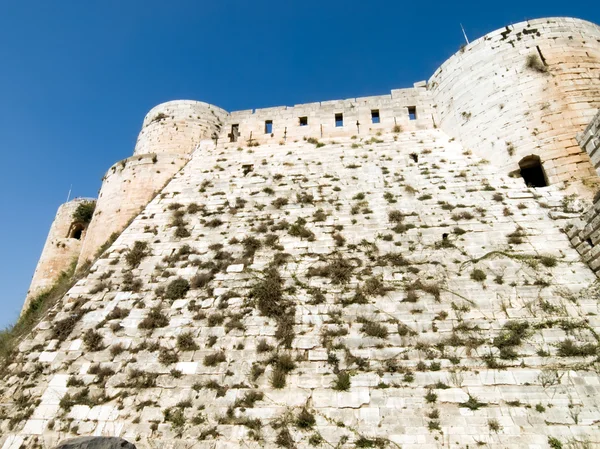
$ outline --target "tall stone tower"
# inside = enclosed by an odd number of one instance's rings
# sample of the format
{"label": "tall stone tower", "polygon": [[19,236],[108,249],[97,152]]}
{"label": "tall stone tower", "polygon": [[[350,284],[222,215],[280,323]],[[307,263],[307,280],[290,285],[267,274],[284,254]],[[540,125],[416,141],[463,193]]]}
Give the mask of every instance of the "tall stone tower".
{"label": "tall stone tower", "polygon": [[67,271],[72,264],[76,262],[80,254],[82,243],[86,236],[88,223],[77,219],[75,213],[82,204],[90,203],[95,200],[78,198],[61,205],[58,210],[49,232],[29,288],[24,305],[22,310],[26,310],[33,298],[53,285],[63,271]]}
{"label": "tall stone tower", "polygon": [[114,233],[118,234],[187,162],[201,140],[214,138],[220,132],[223,122],[227,119],[228,113],[218,107],[198,101],[172,101],[155,106],[145,117],[135,148],[134,155],[115,164],[105,174],[98,198],[96,210],[83,244],[78,266],[82,265],[93,257],[100,247],[108,241]]}

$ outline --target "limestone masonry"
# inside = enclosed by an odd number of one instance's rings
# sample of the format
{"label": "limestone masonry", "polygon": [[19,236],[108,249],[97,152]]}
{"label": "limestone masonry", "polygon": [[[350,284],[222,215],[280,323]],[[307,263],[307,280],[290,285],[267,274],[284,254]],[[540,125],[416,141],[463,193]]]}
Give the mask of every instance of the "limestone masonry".
{"label": "limestone masonry", "polygon": [[332,447],[339,448],[600,448],[600,201],[596,192],[600,186],[600,26],[573,18],[545,18],[511,25],[476,40],[452,56],[427,81],[380,96],[233,112],[197,101],[174,101],[156,106],[146,115],[132,156],[117,163],[105,174],[91,221],[75,219],[79,206],[90,200],[78,199],[60,206],[31,283],[24,312],[75,263],[84,275],[19,344],[0,377],[0,449],[51,447],[67,437],[97,435],[122,437],[142,448]]}

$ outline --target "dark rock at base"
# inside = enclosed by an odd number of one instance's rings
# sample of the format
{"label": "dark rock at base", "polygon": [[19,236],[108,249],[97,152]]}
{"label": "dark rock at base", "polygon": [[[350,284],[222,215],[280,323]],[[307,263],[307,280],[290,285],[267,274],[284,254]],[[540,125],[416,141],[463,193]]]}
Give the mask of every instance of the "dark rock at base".
{"label": "dark rock at base", "polygon": [[136,449],[135,445],[121,438],[115,437],[81,437],[67,440],[60,443],[55,449]]}

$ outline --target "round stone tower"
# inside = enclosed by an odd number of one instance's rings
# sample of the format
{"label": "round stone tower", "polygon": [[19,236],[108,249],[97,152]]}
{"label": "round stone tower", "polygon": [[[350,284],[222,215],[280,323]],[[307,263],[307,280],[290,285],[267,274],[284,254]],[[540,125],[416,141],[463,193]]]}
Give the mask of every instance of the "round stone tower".
{"label": "round stone tower", "polygon": [[96,201],[92,199],[77,198],[61,205],[58,209],[48,235],[29,288],[22,311],[27,310],[31,300],[44,291],[52,287],[62,272],[69,270],[72,264],[77,261],[84,240],[87,232],[88,223],[84,220],[78,218],[75,214],[81,204]]}
{"label": "round stone tower", "polygon": [[219,134],[221,127],[228,115],[226,111],[206,103],[194,101],[182,100],[163,103],[153,108],[146,116],[135,147],[134,156],[114,164],[104,176],[95,212],[86,236],[79,259],[78,266],[93,258],[101,246],[108,241],[113,233],[120,233],[128,224],[151,200],[170,179],[185,165],[200,142]]}
{"label": "round stone tower", "polygon": [[587,154],[581,150],[574,137],[588,125],[600,106],[600,27],[592,23],[573,18],[547,18],[518,23],[490,33],[466,46],[446,61],[429,80],[428,85],[433,97],[436,124],[447,133],[460,140],[465,147],[500,167],[505,173],[531,170],[533,184],[548,184],[575,179],[581,179],[595,174]]}

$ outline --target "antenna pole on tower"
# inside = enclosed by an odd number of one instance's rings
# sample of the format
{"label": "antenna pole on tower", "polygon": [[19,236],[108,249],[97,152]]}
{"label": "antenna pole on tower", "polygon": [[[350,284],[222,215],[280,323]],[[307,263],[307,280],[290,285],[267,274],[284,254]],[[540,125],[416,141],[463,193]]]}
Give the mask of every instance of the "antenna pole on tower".
{"label": "antenna pole on tower", "polygon": [[460,26],[464,36],[465,40],[468,46],[469,42],[469,41],[467,37],[466,33],[462,24],[461,22]]}
{"label": "antenna pole on tower", "polygon": [[70,199],[70,196],[72,188],[72,184],[71,184],[69,189],[67,199],[67,203]]}

